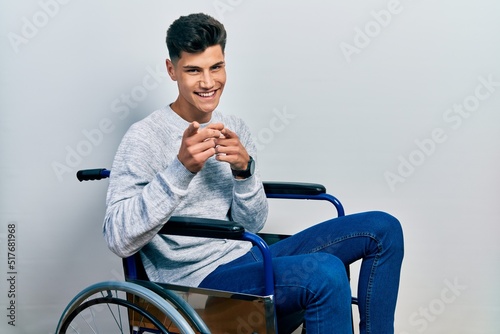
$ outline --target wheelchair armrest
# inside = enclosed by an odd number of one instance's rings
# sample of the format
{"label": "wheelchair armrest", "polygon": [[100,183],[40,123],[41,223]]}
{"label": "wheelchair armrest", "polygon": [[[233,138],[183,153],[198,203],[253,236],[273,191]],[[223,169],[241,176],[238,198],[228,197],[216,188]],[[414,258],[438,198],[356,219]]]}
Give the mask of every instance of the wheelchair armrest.
{"label": "wheelchair armrest", "polygon": [[217,238],[243,240],[248,241],[259,248],[262,254],[265,276],[265,293],[268,295],[274,295],[274,278],[271,253],[268,246],[262,238],[255,234],[251,233],[245,231],[244,227],[231,221],[202,218],[182,217],[174,216],[167,221],[158,233],[163,234],[198,237]]}
{"label": "wheelchair armrest", "polygon": [[280,182],[263,182],[265,194],[268,198],[283,199],[295,199],[318,200],[325,200],[333,204],[337,210],[337,214],[339,217],[345,215],[344,209],[340,201],[332,195],[326,193],[326,189],[322,184],[308,183]]}
{"label": "wheelchair armrest", "polygon": [[261,239],[262,238],[267,245],[272,245],[276,243],[289,237],[290,237],[290,235],[271,233],[267,233],[259,232],[258,235]]}
{"label": "wheelchair armrest", "polygon": [[228,239],[241,239],[245,231],[244,227],[232,221],[222,220],[203,218],[183,217],[174,216],[160,229],[159,234],[177,235],[197,237],[217,238]]}
{"label": "wheelchair armrest", "polygon": [[263,183],[266,194],[279,195],[287,195],[291,194],[298,195],[315,195],[322,194],[326,193],[326,189],[322,184],[308,183],[284,182],[271,182],[267,181]]}

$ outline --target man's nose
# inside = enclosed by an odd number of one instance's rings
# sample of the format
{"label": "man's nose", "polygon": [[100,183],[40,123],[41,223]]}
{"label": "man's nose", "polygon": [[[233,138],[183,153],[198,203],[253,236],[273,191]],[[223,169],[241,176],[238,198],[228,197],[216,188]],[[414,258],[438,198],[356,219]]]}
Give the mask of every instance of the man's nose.
{"label": "man's nose", "polygon": [[200,86],[203,88],[210,88],[214,86],[214,81],[212,76],[210,72],[204,72],[200,81]]}

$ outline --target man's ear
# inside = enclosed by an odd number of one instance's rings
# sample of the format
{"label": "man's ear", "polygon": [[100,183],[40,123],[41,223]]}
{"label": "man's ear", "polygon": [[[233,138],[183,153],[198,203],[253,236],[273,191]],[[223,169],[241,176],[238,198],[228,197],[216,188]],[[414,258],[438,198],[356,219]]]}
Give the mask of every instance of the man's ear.
{"label": "man's ear", "polygon": [[170,77],[173,81],[177,81],[176,75],[175,72],[175,66],[171,60],[170,59],[166,59],[166,65],[167,71]]}

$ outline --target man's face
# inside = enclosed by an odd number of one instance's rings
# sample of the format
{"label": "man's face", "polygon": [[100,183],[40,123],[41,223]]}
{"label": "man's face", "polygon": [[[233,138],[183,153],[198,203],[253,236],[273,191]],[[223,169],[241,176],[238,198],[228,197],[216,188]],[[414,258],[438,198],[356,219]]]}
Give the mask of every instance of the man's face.
{"label": "man's face", "polygon": [[224,56],[220,45],[208,47],[205,51],[198,53],[190,53],[182,52],[179,60],[174,64],[169,60],[167,60],[167,69],[172,80],[177,81],[179,93],[177,100],[173,103],[172,108],[175,111],[188,122],[196,121],[202,123],[210,121],[212,113],[218,105],[226,80]]}

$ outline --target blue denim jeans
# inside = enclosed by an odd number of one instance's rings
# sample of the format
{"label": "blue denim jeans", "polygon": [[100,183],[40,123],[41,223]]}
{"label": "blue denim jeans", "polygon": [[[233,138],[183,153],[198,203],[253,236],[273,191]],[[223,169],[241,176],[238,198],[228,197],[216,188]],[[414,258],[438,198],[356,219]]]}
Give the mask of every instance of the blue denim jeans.
{"label": "blue denim jeans", "polygon": [[[345,266],[362,258],[357,294],[359,302],[360,322],[360,333],[374,333],[389,334],[394,332],[394,318],[403,254],[403,235],[399,221],[390,215],[382,212],[367,212],[336,218],[313,226],[271,246],[275,279],[275,300],[279,333],[290,333],[304,320],[309,334],[342,333],[352,333],[351,314],[351,292]],[[259,250],[254,247],[246,255],[219,267],[202,281],[200,287],[225,290],[259,295],[263,295],[263,278],[262,257]]]}

